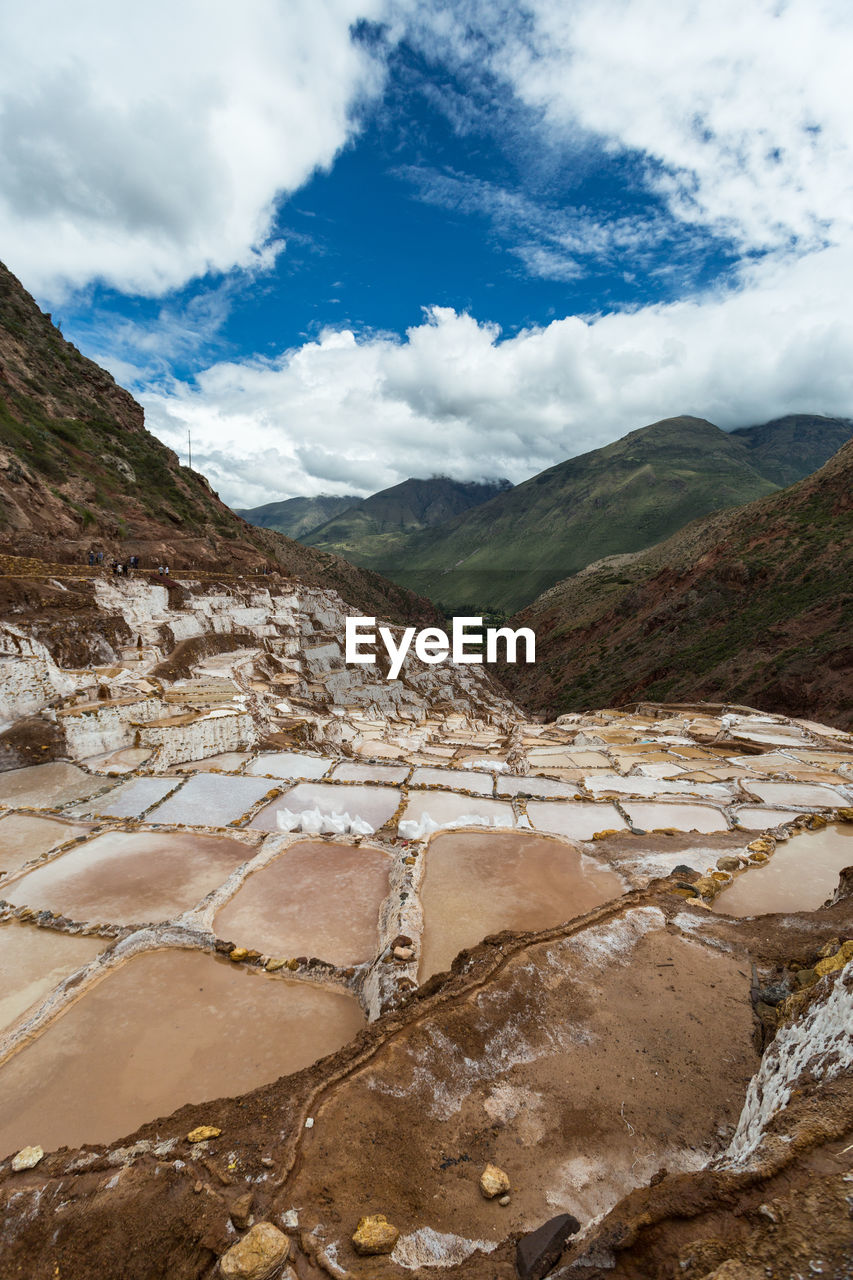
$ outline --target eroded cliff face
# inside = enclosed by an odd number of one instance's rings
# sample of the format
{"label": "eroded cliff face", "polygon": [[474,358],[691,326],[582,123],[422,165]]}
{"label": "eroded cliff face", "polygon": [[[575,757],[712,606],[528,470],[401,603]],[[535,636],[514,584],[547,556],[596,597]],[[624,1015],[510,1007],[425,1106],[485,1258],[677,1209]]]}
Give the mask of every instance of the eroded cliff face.
{"label": "eroded cliff face", "polygon": [[[572,1214],[580,1227],[546,1265],[564,1275],[748,1278],[751,1265],[841,1277],[849,1263],[853,908],[847,891],[853,839],[853,738],[836,728],[731,705],[640,706],[531,722],[478,667],[405,665],[400,680],[342,662],[346,604],[334,590],[304,584],[181,576],[171,583],[60,574],[55,567],[6,587],[14,607],[4,615],[0,797],[0,970],[9,975],[0,1009],[0,1258],[4,1274],[74,1279],[121,1268],[123,1277],[204,1277],[235,1268],[255,1223],[278,1261],[305,1276],[402,1277],[416,1269],[491,1279],[516,1275],[515,1242],[557,1214]],[[383,1214],[392,1227],[372,1228],[390,1251],[365,1257],[352,1241],[360,1218]],[[479,1185],[487,1164],[501,1170],[507,1193],[487,1200]]]}

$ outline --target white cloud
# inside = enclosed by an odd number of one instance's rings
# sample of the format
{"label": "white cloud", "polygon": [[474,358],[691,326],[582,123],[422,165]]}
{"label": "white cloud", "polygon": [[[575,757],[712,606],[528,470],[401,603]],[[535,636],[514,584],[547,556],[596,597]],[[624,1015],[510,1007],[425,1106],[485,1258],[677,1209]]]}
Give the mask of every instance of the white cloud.
{"label": "white cloud", "polygon": [[419,14],[418,39],[436,55],[469,67],[484,65],[507,82],[524,104],[541,116],[542,133],[552,144],[576,148],[594,141],[612,151],[636,151],[649,162],[648,181],[668,198],[671,210],[683,221],[698,223],[734,240],[744,250],[777,250],[796,240],[801,249],[837,241],[850,232],[853,215],[853,159],[851,64],[853,60],[853,13],[847,0],[697,0],[677,6],[654,0],[527,0],[526,6],[476,3],[474,15],[454,6],[439,6],[438,17],[428,7]]}
{"label": "white cloud", "polygon": [[317,167],[328,166],[353,132],[351,111],[360,98],[376,93],[382,84],[382,68],[349,35],[352,22],[380,14],[384,0],[245,0],[237,7],[224,0],[188,0],[177,7],[168,0],[118,8],[101,0],[61,4],[54,0],[29,0],[28,5],[3,5],[3,54],[0,80],[0,243],[5,261],[39,296],[59,298],[63,290],[100,278],[125,291],[158,295],[208,271],[267,266],[282,246],[269,240],[276,197],[301,186]]}
{"label": "white cloud", "polygon": [[572,316],[503,340],[496,328],[446,309],[435,309],[401,341],[385,334],[358,339],[350,332],[332,332],[271,362],[217,363],[201,375],[196,387],[180,386],[160,395],[144,397],[150,427],[175,448],[184,448],[187,424],[192,426],[195,464],[207,473],[226,500],[243,507],[298,493],[374,491],[410,476],[440,472],[463,478],[507,476],[519,480],[563,458],[599,446],[636,427],[680,412],[705,417],[723,427],[747,425],[789,412],[850,413],[853,408],[853,316],[846,282],[853,278],[853,248],[831,248],[796,261],[768,258],[755,265],[739,290],[585,320]]}

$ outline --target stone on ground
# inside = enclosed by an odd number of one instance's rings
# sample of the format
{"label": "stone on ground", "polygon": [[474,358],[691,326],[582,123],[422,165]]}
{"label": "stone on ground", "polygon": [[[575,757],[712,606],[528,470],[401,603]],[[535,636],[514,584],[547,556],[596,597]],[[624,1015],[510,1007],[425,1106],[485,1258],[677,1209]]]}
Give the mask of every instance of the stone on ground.
{"label": "stone on ground", "polygon": [[520,1280],[541,1280],[557,1263],[569,1238],[580,1230],[580,1222],[571,1214],[561,1214],[545,1222],[542,1226],[520,1238],[516,1247],[516,1267]]}
{"label": "stone on ground", "polygon": [[510,1181],[508,1175],[501,1169],[491,1164],[487,1164],[480,1178],[480,1189],[485,1198],[492,1199],[507,1194],[510,1190]]}
{"label": "stone on ground", "polygon": [[287,1258],[290,1248],[290,1239],[270,1222],[259,1222],[220,1258],[220,1271],[225,1280],[266,1280]]}
{"label": "stone on ground", "polygon": [[362,1256],[390,1254],[398,1240],[399,1232],[381,1213],[363,1217],[359,1220],[352,1242],[356,1252]]}
{"label": "stone on ground", "polygon": [[41,1161],[44,1156],[44,1150],[40,1145],[23,1147],[13,1158],[11,1167],[13,1171],[18,1172],[33,1168]]}

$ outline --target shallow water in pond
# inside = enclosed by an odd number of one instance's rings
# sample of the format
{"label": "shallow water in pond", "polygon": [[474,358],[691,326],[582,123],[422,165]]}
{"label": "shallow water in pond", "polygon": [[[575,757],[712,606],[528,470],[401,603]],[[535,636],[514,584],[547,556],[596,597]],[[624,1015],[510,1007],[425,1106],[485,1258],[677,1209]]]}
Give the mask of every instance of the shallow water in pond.
{"label": "shallow water in pond", "polygon": [[744,780],[743,786],[762,801],[775,806],[801,806],[830,808],[847,806],[848,800],[838,789],[818,784]]}
{"label": "shallow water in pond", "polygon": [[48,764],[32,766],[0,774],[0,803],[9,807],[23,807],[50,808],[59,807],[75,799],[83,799],[99,792],[108,790],[111,784],[103,777],[91,777],[71,763],[53,762]]}
{"label": "shallow water in pond", "polygon": [[148,822],[209,826],[222,826],[235,822],[251,809],[276,784],[270,779],[235,777],[198,772],[185,782],[179,791],[147,815]]}
{"label": "shallow water in pond", "polygon": [[853,823],[841,826],[829,826],[819,831],[800,833],[779,846],[766,864],[743,873],[715,899],[714,910],[734,916],[744,916],[768,913],[817,910],[832,893],[838,884],[839,873],[844,867],[853,865]]}
{"label": "shallow water in pond", "polygon": [[[245,969],[200,952],[164,951],[137,956],[102,980],[0,1069],[0,1154],[5,1155],[27,1144],[40,1144],[48,1151],[58,1146],[112,1141],[181,1105],[241,1093],[300,1069],[345,1044],[365,1024],[358,1003],[351,996]],[[216,1108],[211,1107],[209,1123],[217,1123]]]}
{"label": "shallow water in pond", "polygon": [[378,916],[381,903],[387,894],[391,857],[380,850],[321,841],[296,842],[269,866],[251,875],[229,903],[216,916],[213,927],[218,936],[271,955],[290,957],[301,955],[314,956],[345,966],[373,959],[378,950]]}
{"label": "shallow water in pond", "polygon": [[472,770],[448,769],[420,767],[413,772],[410,782],[410,787],[433,786],[456,788],[486,796],[492,796],[494,784],[491,774]]}
{"label": "shallow water in pond", "polygon": [[32,1005],[41,1000],[61,981],[91,960],[109,945],[103,938],[74,936],[11,921],[0,925],[0,1029],[7,1027]]}
{"label": "shallow water in pond", "polygon": [[0,819],[0,870],[10,872],[17,869],[51,849],[87,832],[90,828],[82,824],[65,823],[52,819],[23,814],[10,814]]}
{"label": "shallow water in pond", "polygon": [[178,785],[174,777],[146,777],[133,778],[132,780],[120,784],[104,796],[72,807],[69,812],[76,816],[93,817],[97,816],[127,818],[138,818],[147,810],[164,799],[166,795]]}
{"label": "shallow water in pond", "polygon": [[648,831],[673,829],[681,831],[697,831],[703,833],[728,830],[727,821],[722,811],[709,805],[695,805],[672,803],[649,803],[626,801],[623,806],[633,825],[640,830]]}
{"label": "shallow water in pond", "polygon": [[627,825],[615,807],[608,803],[550,803],[546,801],[528,801],[527,813],[534,827],[540,831],[567,836],[574,839],[589,840],[598,832],[606,830],[627,830]]}
{"label": "shallow water in pond", "polygon": [[6,897],[15,904],[55,911],[80,922],[140,923],[167,920],[190,908],[229,876],[236,867],[253,856],[254,850],[238,842],[225,838],[166,832],[108,832],[73,848],[45,865],[34,869],[6,888]]}
{"label": "shallow water in pond", "polygon": [[245,776],[268,776],[286,780],[302,778],[311,779],[319,778],[328,772],[334,761],[330,758],[285,752],[262,755],[250,763],[245,770]]}
{"label": "shallow water in pond", "polygon": [[487,935],[504,930],[540,930],[570,919],[622,894],[626,889],[617,874],[599,868],[577,848],[539,836],[516,833],[450,833],[434,837],[426,853],[426,867],[421,894],[425,923],[419,969],[419,981],[447,968],[461,949],[474,945]]}

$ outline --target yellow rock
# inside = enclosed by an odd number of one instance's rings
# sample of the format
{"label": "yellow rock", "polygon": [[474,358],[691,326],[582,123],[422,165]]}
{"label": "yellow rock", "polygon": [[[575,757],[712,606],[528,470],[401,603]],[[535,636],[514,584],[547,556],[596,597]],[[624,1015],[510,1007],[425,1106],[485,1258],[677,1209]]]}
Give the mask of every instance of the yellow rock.
{"label": "yellow rock", "polygon": [[853,808],[842,808],[837,811],[839,819],[844,822],[853,822]]}
{"label": "yellow rock", "polygon": [[221,1129],[214,1126],[206,1125],[202,1125],[194,1129],[187,1134],[187,1140],[192,1143],[197,1143],[221,1136]]}
{"label": "yellow rock", "polygon": [[819,960],[814,967],[815,973],[821,977],[828,973],[841,970],[853,956],[853,940],[844,943],[834,955]]}
{"label": "yellow rock", "polygon": [[265,1280],[274,1273],[278,1275],[278,1268],[288,1256],[290,1249],[290,1239],[271,1223],[263,1221],[254,1225],[248,1233],[228,1250],[220,1259],[220,1271],[225,1280]]}
{"label": "yellow rock", "polygon": [[229,954],[229,959],[235,962],[242,961],[248,954],[248,949],[239,947],[233,949]]}
{"label": "yellow rock", "polygon": [[270,958],[266,963],[265,967],[268,972],[275,972],[283,968],[287,965],[287,958]]}
{"label": "yellow rock", "polygon": [[35,1167],[44,1158],[44,1151],[42,1147],[38,1146],[27,1146],[18,1151],[12,1160],[11,1167],[14,1172],[24,1171]]}
{"label": "yellow rock", "polygon": [[485,1198],[492,1199],[507,1194],[510,1190],[510,1180],[506,1172],[491,1164],[487,1164],[480,1178],[480,1190]]}
{"label": "yellow rock", "polygon": [[750,862],[755,865],[760,865],[766,863],[769,859],[767,853],[755,852],[750,854]]}
{"label": "yellow rock", "polygon": [[399,1231],[381,1214],[361,1217],[351,1240],[356,1251],[360,1256],[391,1254],[399,1236]]}
{"label": "yellow rock", "polygon": [[604,829],[593,834],[593,841],[599,841],[608,838],[609,836],[617,834],[617,829]]}
{"label": "yellow rock", "polygon": [[761,837],[754,840],[747,845],[747,849],[751,852],[769,854],[775,849],[775,841],[767,837]]}

